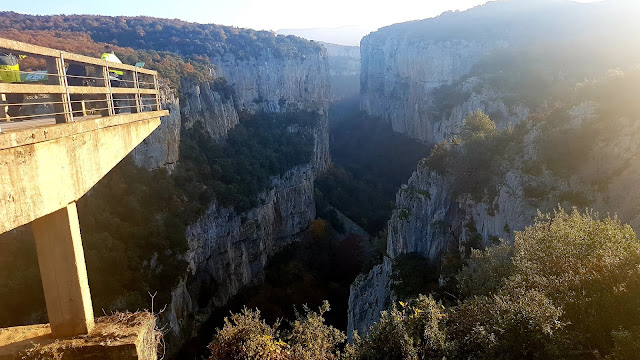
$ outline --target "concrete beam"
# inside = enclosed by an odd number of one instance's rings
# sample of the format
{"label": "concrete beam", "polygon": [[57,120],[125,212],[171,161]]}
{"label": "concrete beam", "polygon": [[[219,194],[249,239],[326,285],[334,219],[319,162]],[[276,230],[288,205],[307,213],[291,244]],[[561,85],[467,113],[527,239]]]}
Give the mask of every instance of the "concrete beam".
{"label": "concrete beam", "polygon": [[72,123],[59,124],[41,128],[24,130],[0,135],[0,234],[62,209],[82,196],[161,124],[159,116],[166,115],[166,111],[132,114],[123,114],[107,118],[101,118]]}
{"label": "concrete beam", "polygon": [[62,209],[33,221],[32,225],[35,241],[48,316],[51,326],[52,334],[58,338],[87,334],[94,328],[94,318],[83,250],[76,206],[75,202]]}

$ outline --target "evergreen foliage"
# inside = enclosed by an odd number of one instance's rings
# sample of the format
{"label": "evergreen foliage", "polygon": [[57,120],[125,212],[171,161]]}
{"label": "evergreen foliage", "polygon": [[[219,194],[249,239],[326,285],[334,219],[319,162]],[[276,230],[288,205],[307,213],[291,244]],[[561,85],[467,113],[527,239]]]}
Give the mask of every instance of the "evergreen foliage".
{"label": "evergreen foliage", "polygon": [[398,189],[410,176],[420,159],[429,154],[426,146],[404,135],[394,132],[389,124],[379,119],[369,117],[358,110],[358,104],[348,99],[331,106],[329,114],[331,141],[331,154],[333,162],[326,173],[319,176],[316,183],[319,214],[324,212],[323,204],[330,204],[371,234],[376,234],[384,229],[394,207],[395,196]]}
{"label": "evergreen foliage", "polygon": [[[292,167],[310,162],[313,151],[313,130],[317,115],[305,112],[275,115],[261,114],[255,115],[243,114],[241,124],[229,132],[227,142],[215,143],[197,122],[192,129],[183,131],[181,161],[172,175],[164,169],[150,171],[137,167],[128,156],[77,202],[90,287],[95,310],[105,309],[114,310],[143,309],[151,307],[147,292],[156,293],[155,304],[161,307],[170,301],[170,291],[185,274],[186,264],[181,255],[187,250],[185,228],[199,218],[214,200],[223,206],[233,207],[238,213],[260,202],[257,195],[271,186],[271,177],[283,174]],[[0,268],[6,276],[1,278],[3,289],[14,296],[0,297],[0,327],[22,324],[28,316],[36,315],[43,320],[45,307],[32,234],[27,226],[0,236],[0,243],[10,256],[0,256]],[[18,273],[11,269],[24,269]]]}
{"label": "evergreen foliage", "polygon": [[189,203],[199,207],[201,212],[214,200],[224,207],[233,206],[238,213],[260,204],[257,194],[271,186],[271,177],[283,174],[293,167],[309,163],[312,159],[314,139],[313,130],[318,120],[318,113],[301,111],[278,114],[261,113],[255,115],[240,113],[240,123],[229,132],[225,142],[217,143],[213,141],[201,122],[195,122],[192,128],[183,130],[180,145],[180,160],[175,175],[176,183],[184,189]]}
{"label": "evergreen foliage", "polygon": [[338,347],[346,338],[342,332],[330,326],[324,324],[323,315],[330,310],[328,302],[325,301],[316,313],[304,305],[304,314],[296,314],[296,319],[290,323],[291,331],[278,331],[279,321],[271,326],[261,319],[259,310],[254,311],[246,308],[240,313],[234,314],[225,319],[225,326],[218,331],[209,347],[212,354],[209,360],[263,359],[286,360],[337,360],[341,358]]}
{"label": "evergreen foliage", "polygon": [[269,53],[278,58],[294,58],[302,60],[306,57],[320,54],[326,51],[320,44],[308,41],[298,37],[278,35],[268,31],[261,31],[209,24],[190,23],[176,19],[164,19],[140,16],[136,17],[119,16],[115,17],[88,15],[65,15],[37,16],[20,14],[13,12],[0,12],[0,29],[27,30],[42,30],[64,32],[87,33],[94,41],[144,50],[171,52],[192,59],[203,58],[208,62],[213,58],[231,54],[238,60],[245,60],[251,57],[259,57]]}
{"label": "evergreen foliage", "polygon": [[[640,318],[640,241],[629,225],[622,224],[616,217],[601,218],[593,211],[580,212],[575,209],[569,213],[560,208],[552,214],[539,214],[533,225],[516,234],[514,244],[501,243],[485,250],[474,250],[468,263],[458,276],[462,298],[447,308],[430,297],[421,295],[411,300],[392,305],[365,337],[354,336],[354,342],[346,347],[342,355],[344,359],[374,360],[381,359],[595,359],[633,358],[638,345],[632,339],[637,335]],[[332,356],[341,356],[335,348]]]}

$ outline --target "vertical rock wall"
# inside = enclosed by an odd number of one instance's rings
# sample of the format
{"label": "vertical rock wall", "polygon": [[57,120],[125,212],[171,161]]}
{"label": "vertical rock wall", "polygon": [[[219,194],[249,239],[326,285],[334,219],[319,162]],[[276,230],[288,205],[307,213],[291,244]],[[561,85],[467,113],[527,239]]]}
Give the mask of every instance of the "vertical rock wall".
{"label": "vertical rock wall", "polygon": [[328,127],[328,102],[330,94],[328,58],[325,51],[319,53],[311,51],[298,57],[287,58],[277,57],[269,52],[246,59],[238,59],[231,53],[214,60],[216,66],[215,77],[224,77],[236,92],[237,107],[252,112],[260,111],[277,112],[292,110],[302,110],[315,111],[321,114],[321,119],[315,131],[315,150],[314,167],[320,172],[326,169],[330,161]]}
{"label": "vertical rock wall", "polygon": [[165,167],[170,171],[174,168],[179,156],[180,127],[181,121],[180,109],[181,109],[177,91],[170,89],[166,82],[162,82],[160,88],[160,100],[162,109],[169,110],[169,115],[161,118],[161,125],[148,137],[139,145],[132,152],[133,159],[138,166],[148,169],[153,169],[161,167]]}
{"label": "vertical rock wall", "polygon": [[462,40],[417,42],[395,34],[390,35],[374,33],[362,39],[361,47],[362,59],[361,84],[361,108],[371,115],[380,117],[391,123],[393,130],[430,143],[437,143],[450,135],[457,125],[455,119],[439,119],[432,113],[433,93],[439,86],[451,84],[470,71],[474,65],[493,50],[506,44],[499,41],[480,41],[474,42]]}

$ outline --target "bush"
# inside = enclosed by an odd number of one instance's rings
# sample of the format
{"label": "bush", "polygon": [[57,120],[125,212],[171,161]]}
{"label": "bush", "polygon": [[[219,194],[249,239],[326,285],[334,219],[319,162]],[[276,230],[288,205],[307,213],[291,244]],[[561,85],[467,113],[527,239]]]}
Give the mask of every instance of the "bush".
{"label": "bush", "polygon": [[[640,320],[640,243],[630,226],[621,224],[616,217],[599,218],[592,210],[582,214],[574,209],[570,214],[559,208],[553,215],[539,215],[532,226],[516,234],[514,246],[503,244],[474,253],[469,266],[462,271],[459,278],[463,294],[471,297],[454,310],[451,322],[457,328],[453,331],[458,339],[463,339],[460,350],[464,355],[479,352],[490,358],[582,358],[593,353],[608,354],[625,350],[613,346],[624,346],[624,333],[634,330]],[[474,329],[482,329],[483,333],[472,336]]]}
{"label": "bush", "polygon": [[290,323],[291,331],[278,331],[279,321],[271,326],[261,319],[259,310],[253,311],[246,308],[240,313],[234,314],[225,319],[224,327],[218,330],[209,346],[211,353],[210,360],[263,359],[294,360],[338,360],[341,356],[338,347],[346,338],[342,332],[330,326],[325,325],[323,316],[329,309],[329,304],[325,301],[316,313],[304,306],[304,314],[296,314],[296,319]]}
{"label": "bush", "polygon": [[356,334],[353,345],[347,346],[345,359],[352,360],[385,360],[400,359],[407,360],[430,359],[441,359],[451,352],[454,345],[447,340],[446,325],[446,314],[443,306],[431,297],[421,296],[407,303],[399,302],[400,308],[394,304],[391,310],[382,313],[380,321],[373,327],[365,338],[361,338]]}
{"label": "bush", "polygon": [[[420,296],[399,310],[395,305],[381,319],[364,339],[358,338],[348,352],[354,359],[423,359],[427,358],[478,359],[623,359],[637,357],[637,338],[640,319],[640,242],[629,225],[624,225],[615,217],[600,218],[593,210],[581,213],[575,209],[568,213],[560,208],[552,214],[539,214],[533,225],[515,234],[515,244],[501,243],[482,251],[474,250],[468,263],[457,277],[463,298],[448,310],[434,305],[433,299]],[[418,327],[412,326],[410,321],[419,317]],[[414,276],[422,271],[413,269]]]}

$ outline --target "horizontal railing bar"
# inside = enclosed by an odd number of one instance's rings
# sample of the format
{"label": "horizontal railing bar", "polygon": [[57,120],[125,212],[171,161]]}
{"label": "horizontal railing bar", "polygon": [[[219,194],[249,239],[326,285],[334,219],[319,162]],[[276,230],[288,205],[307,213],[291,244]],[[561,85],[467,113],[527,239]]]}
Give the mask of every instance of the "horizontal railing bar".
{"label": "horizontal railing bar", "polygon": [[82,55],[70,53],[63,52],[65,60],[82,63],[86,63],[97,66],[103,66],[107,64],[110,70],[123,70],[147,74],[150,75],[157,75],[156,71],[143,68],[136,67],[131,65],[111,62]]}
{"label": "horizontal railing bar", "polygon": [[65,88],[61,85],[35,84],[8,83],[0,83],[0,94],[61,94],[65,93]]}
{"label": "horizontal railing bar", "polygon": [[139,94],[150,95],[154,95],[158,92],[154,89],[146,89],[124,88],[116,88],[112,87],[111,90],[113,94]]}
{"label": "horizontal railing bar", "polygon": [[29,115],[13,116],[10,117],[11,120],[28,118],[30,119],[35,117],[39,117],[52,116],[65,114],[69,114],[72,112],[57,112],[55,113],[37,114],[33,115]]}
{"label": "horizontal railing bar", "polygon": [[143,89],[127,88],[123,88],[111,87],[109,92],[109,88],[100,86],[91,87],[83,86],[69,86],[68,88],[70,94],[106,94],[110,93],[115,94],[139,94],[155,95],[156,91],[155,89]]}
{"label": "horizontal railing bar", "polygon": [[[47,105],[62,104],[66,101],[48,101],[46,102],[38,102],[8,103],[0,104],[0,106],[21,106],[42,105]],[[68,102],[73,103],[82,103],[105,102],[109,100],[103,99],[83,99],[81,100],[72,100]],[[135,99],[117,99],[117,101],[135,101]]]}
{"label": "horizontal railing bar", "polygon": [[[57,77],[59,74],[48,73],[41,71],[36,70],[36,71],[11,70],[0,69],[0,72],[5,72],[25,74],[33,74],[40,75],[53,76]],[[96,77],[90,76],[76,75],[64,74],[68,78],[86,79],[93,80],[104,80],[104,77]],[[135,83],[135,80],[117,79],[109,79],[110,81],[114,81],[126,83]],[[138,81],[139,84],[153,85],[154,83],[150,82]]]}
{"label": "horizontal railing bar", "polygon": [[40,102],[16,103],[12,103],[0,104],[0,106],[22,106],[41,105],[48,105],[61,104],[65,103],[63,101],[59,101],[55,102],[51,101],[52,102]]}

